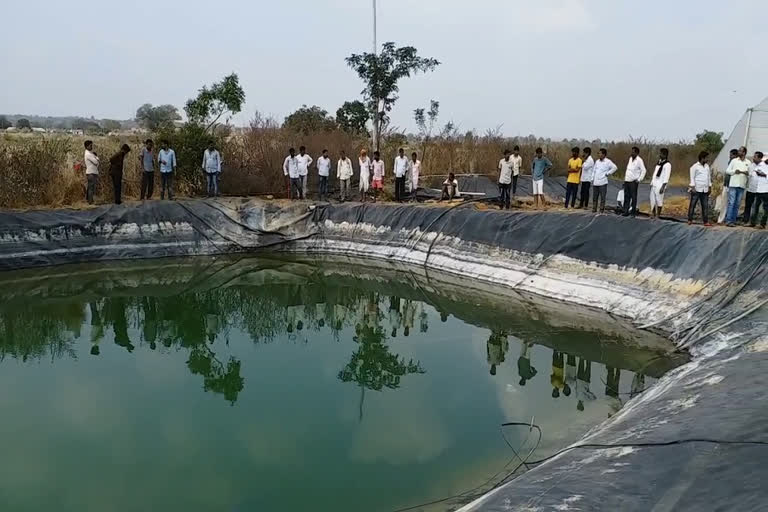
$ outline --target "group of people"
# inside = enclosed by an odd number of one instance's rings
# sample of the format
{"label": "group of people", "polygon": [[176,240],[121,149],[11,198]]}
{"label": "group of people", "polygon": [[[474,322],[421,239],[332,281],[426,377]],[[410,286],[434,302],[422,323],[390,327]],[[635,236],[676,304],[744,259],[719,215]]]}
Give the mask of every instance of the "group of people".
{"label": "group of people", "polygon": [[[754,227],[759,226],[763,230],[768,222],[768,163],[762,151],[756,151],[753,155],[751,161],[747,158],[747,148],[743,146],[740,148],[731,150],[729,156],[729,164],[725,172],[725,183],[727,205],[724,209],[725,214],[724,219],[727,226],[735,226],[740,217],[744,224]],[[743,213],[739,216],[741,201],[745,196],[745,207]],[[761,205],[763,210],[762,217],[760,217],[760,211]]]}
{"label": "group of people", "polygon": [[[151,199],[154,191],[155,175],[155,170],[159,169],[161,180],[161,199],[165,199],[166,193],[169,200],[174,198],[173,181],[177,166],[176,152],[170,148],[167,140],[160,140],[160,151],[155,151],[153,140],[147,139],[138,155],[139,166],[142,170],[140,200]],[[202,169],[206,176],[208,197],[219,196],[218,179],[222,171],[222,157],[211,140],[203,154]],[[92,140],[86,140],[84,144],[85,150],[83,162],[86,170],[86,198],[89,204],[93,204],[95,191],[98,181],[101,162],[95,151]],[[119,150],[109,158],[109,173],[112,181],[115,203],[121,205],[124,162],[125,158],[131,151],[130,146],[123,144]]]}
{"label": "group of people", "polygon": [[[308,188],[308,175],[314,161],[319,179],[318,193],[320,200],[326,200],[328,196],[328,184],[332,168],[332,161],[326,148],[316,162],[306,152],[306,147],[300,146],[298,156],[293,147],[283,162],[283,174],[289,179],[290,199],[306,199]],[[372,192],[374,203],[383,190],[386,171],[386,166],[379,151],[374,151],[372,160],[368,155],[367,150],[363,149],[359,155],[357,168],[358,172],[360,200],[364,202],[369,191]],[[400,148],[393,164],[394,186],[394,194],[396,202],[408,199],[408,194],[413,193],[418,189],[421,164],[416,152],[412,152],[410,160],[405,156],[404,149]],[[343,149],[336,164],[336,177],[339,182],[340,198],[342,202],[348,200],[352,195],[351,181],[356,172],[351,160]]]}

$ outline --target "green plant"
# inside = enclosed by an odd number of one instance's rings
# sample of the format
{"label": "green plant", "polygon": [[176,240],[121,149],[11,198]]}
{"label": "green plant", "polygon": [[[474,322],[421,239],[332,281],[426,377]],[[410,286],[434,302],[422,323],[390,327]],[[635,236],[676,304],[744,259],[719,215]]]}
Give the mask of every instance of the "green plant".
{"label": "green plant", "polygon": [[317,132],[330,131],[336,128],[336,120],[331,116],[329,116],[327,111],[316,105],[310,107],[304,105],[285,118],[282,126],[290,131],[306,135]]}
{"label": "green plant", "polygon": [[339,126],[344,130],[351,133],[356,134],[368,135],[367,124],[371,117],[371,113],[366,107],[364,103],[358,100],[345,102],[336,112],[336,120]]}
{"label": "green plant", "polygon": [[203,86],[196,97],[187,101],[185,111],[191,123],[205,125],[205,130],[214,129],[220,119],[227,114],[230,116],[240,112],[245,101],[245,94],[239,83],[238,74],[232,73],[219,82],[215,83],[209,87]]}
{"label": "green plant", "polygon": [[178,109],[174,106],[170,104],[154,106],[150,103],[146,103],[138,108],[135,115],[135,119],[139,125],[150,131],[154,132],[160,130],[169,129],[174,126],[174,122],[181,119]]}

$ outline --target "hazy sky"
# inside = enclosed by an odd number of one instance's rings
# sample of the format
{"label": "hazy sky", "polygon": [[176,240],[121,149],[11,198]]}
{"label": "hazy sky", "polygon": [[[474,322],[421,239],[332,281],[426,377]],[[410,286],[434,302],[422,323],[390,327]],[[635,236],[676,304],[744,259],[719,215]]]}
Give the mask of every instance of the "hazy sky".
{"label": "hazy sky", "polygon": [[[452,120],[463,130],[499,127],[508,135],[537,135],[553,137],[687,139],[705,127],[728,132],[746,108],[768,96],[768,27],[764,0],[648,0],[641,2],[606,0],[379,0],[379,40],[416,46],[422,54],[444,62],[435,72],[403,82],[392,124],[413,130],[412,111],[434,99],[441,101],[441,122]],[[235,70],[239,75],[248,101],[235,122],[244,125],[256,110],[281,118],[303,104],[318,104],[332,113],[346,100],[356,99],[363,85],[343,61],[350,53],[372,50],[371,0],[216,0],[136,0],[132,2],[71,0],[26,0],[4,2],[3,27],[0,31],[0,67],[3,71],[0,112],[57,115],[92,115],[98,118],[130,118],[141,103],[171,103],[180,107],[199,87]]]}

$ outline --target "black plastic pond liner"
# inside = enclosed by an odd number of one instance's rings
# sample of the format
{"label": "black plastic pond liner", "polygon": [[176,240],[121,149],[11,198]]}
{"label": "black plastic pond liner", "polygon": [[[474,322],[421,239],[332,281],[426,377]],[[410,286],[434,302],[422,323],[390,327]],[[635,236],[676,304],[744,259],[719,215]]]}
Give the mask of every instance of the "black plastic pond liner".
{"label": "black plastic pond liner", "polygon": [[[0,212],[0,270],[92,261],[220,254],[278,249],[313,253],[320,252],[375,258],[382,265],[417,265],[467,277],[504,289],[521,287],[540,278],[553,287],[535,288],[541,295],[576,302],[593,287],[597,292],[613,293],[614,302],[590,305],[635,320],[658,319],[656,327],[675,336],[678,343],[692,348],[695,359],[670,374],[581,441],[616,447],[572,449],[518,477],[467,510],[581,510],[640,511],[765,510],[768,499],[767,447],[756,443],[768,443],[768,336],[765,307],[768,239],[764,233],[737,229],[718,229],[582,213],[548,213],[477,211],[471,203],[452,208],[349,204],[308,208],[307,202],[288,205],[245,200],[150,202],[140,205],[105,206],[85,211]],[[581,288],[559,296],[555,287],[567,288],[579,280]],[[515,268],[527,281],[504,281]],[[526,431],[508,435],[520,445],[527,438]],[[630,445],[679,442],[663,446]]]}

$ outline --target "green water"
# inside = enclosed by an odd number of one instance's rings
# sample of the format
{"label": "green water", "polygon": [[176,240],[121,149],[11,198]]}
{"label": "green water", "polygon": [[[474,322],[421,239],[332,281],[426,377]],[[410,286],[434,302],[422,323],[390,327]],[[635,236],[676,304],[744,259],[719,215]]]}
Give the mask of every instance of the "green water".
{"label": "green water", "polygon": [[[550,307],[479,295],[455,285],[447,289],[389,269],[367,270],[357,263],[315,264],[249,259],[239,261],[199,259],[55,268],[0,275],[0,437],[5,440],[0,461],[0,509],[18,511],[209,511],[386,511],[460,492],[482,484],[509,463],[519,464],[499,432],[502,421],[535,421],[545,433],[535,457],[547,455],[576,440],[675,364],[652,350],[623,347],[619,335],[590,321],[580,328],[553,315]],[[505,432],[510,445],[527,452],[533,440],[526,429],[510,429]],[[452,500],[429,511],[454,508],[465,499]]]}

